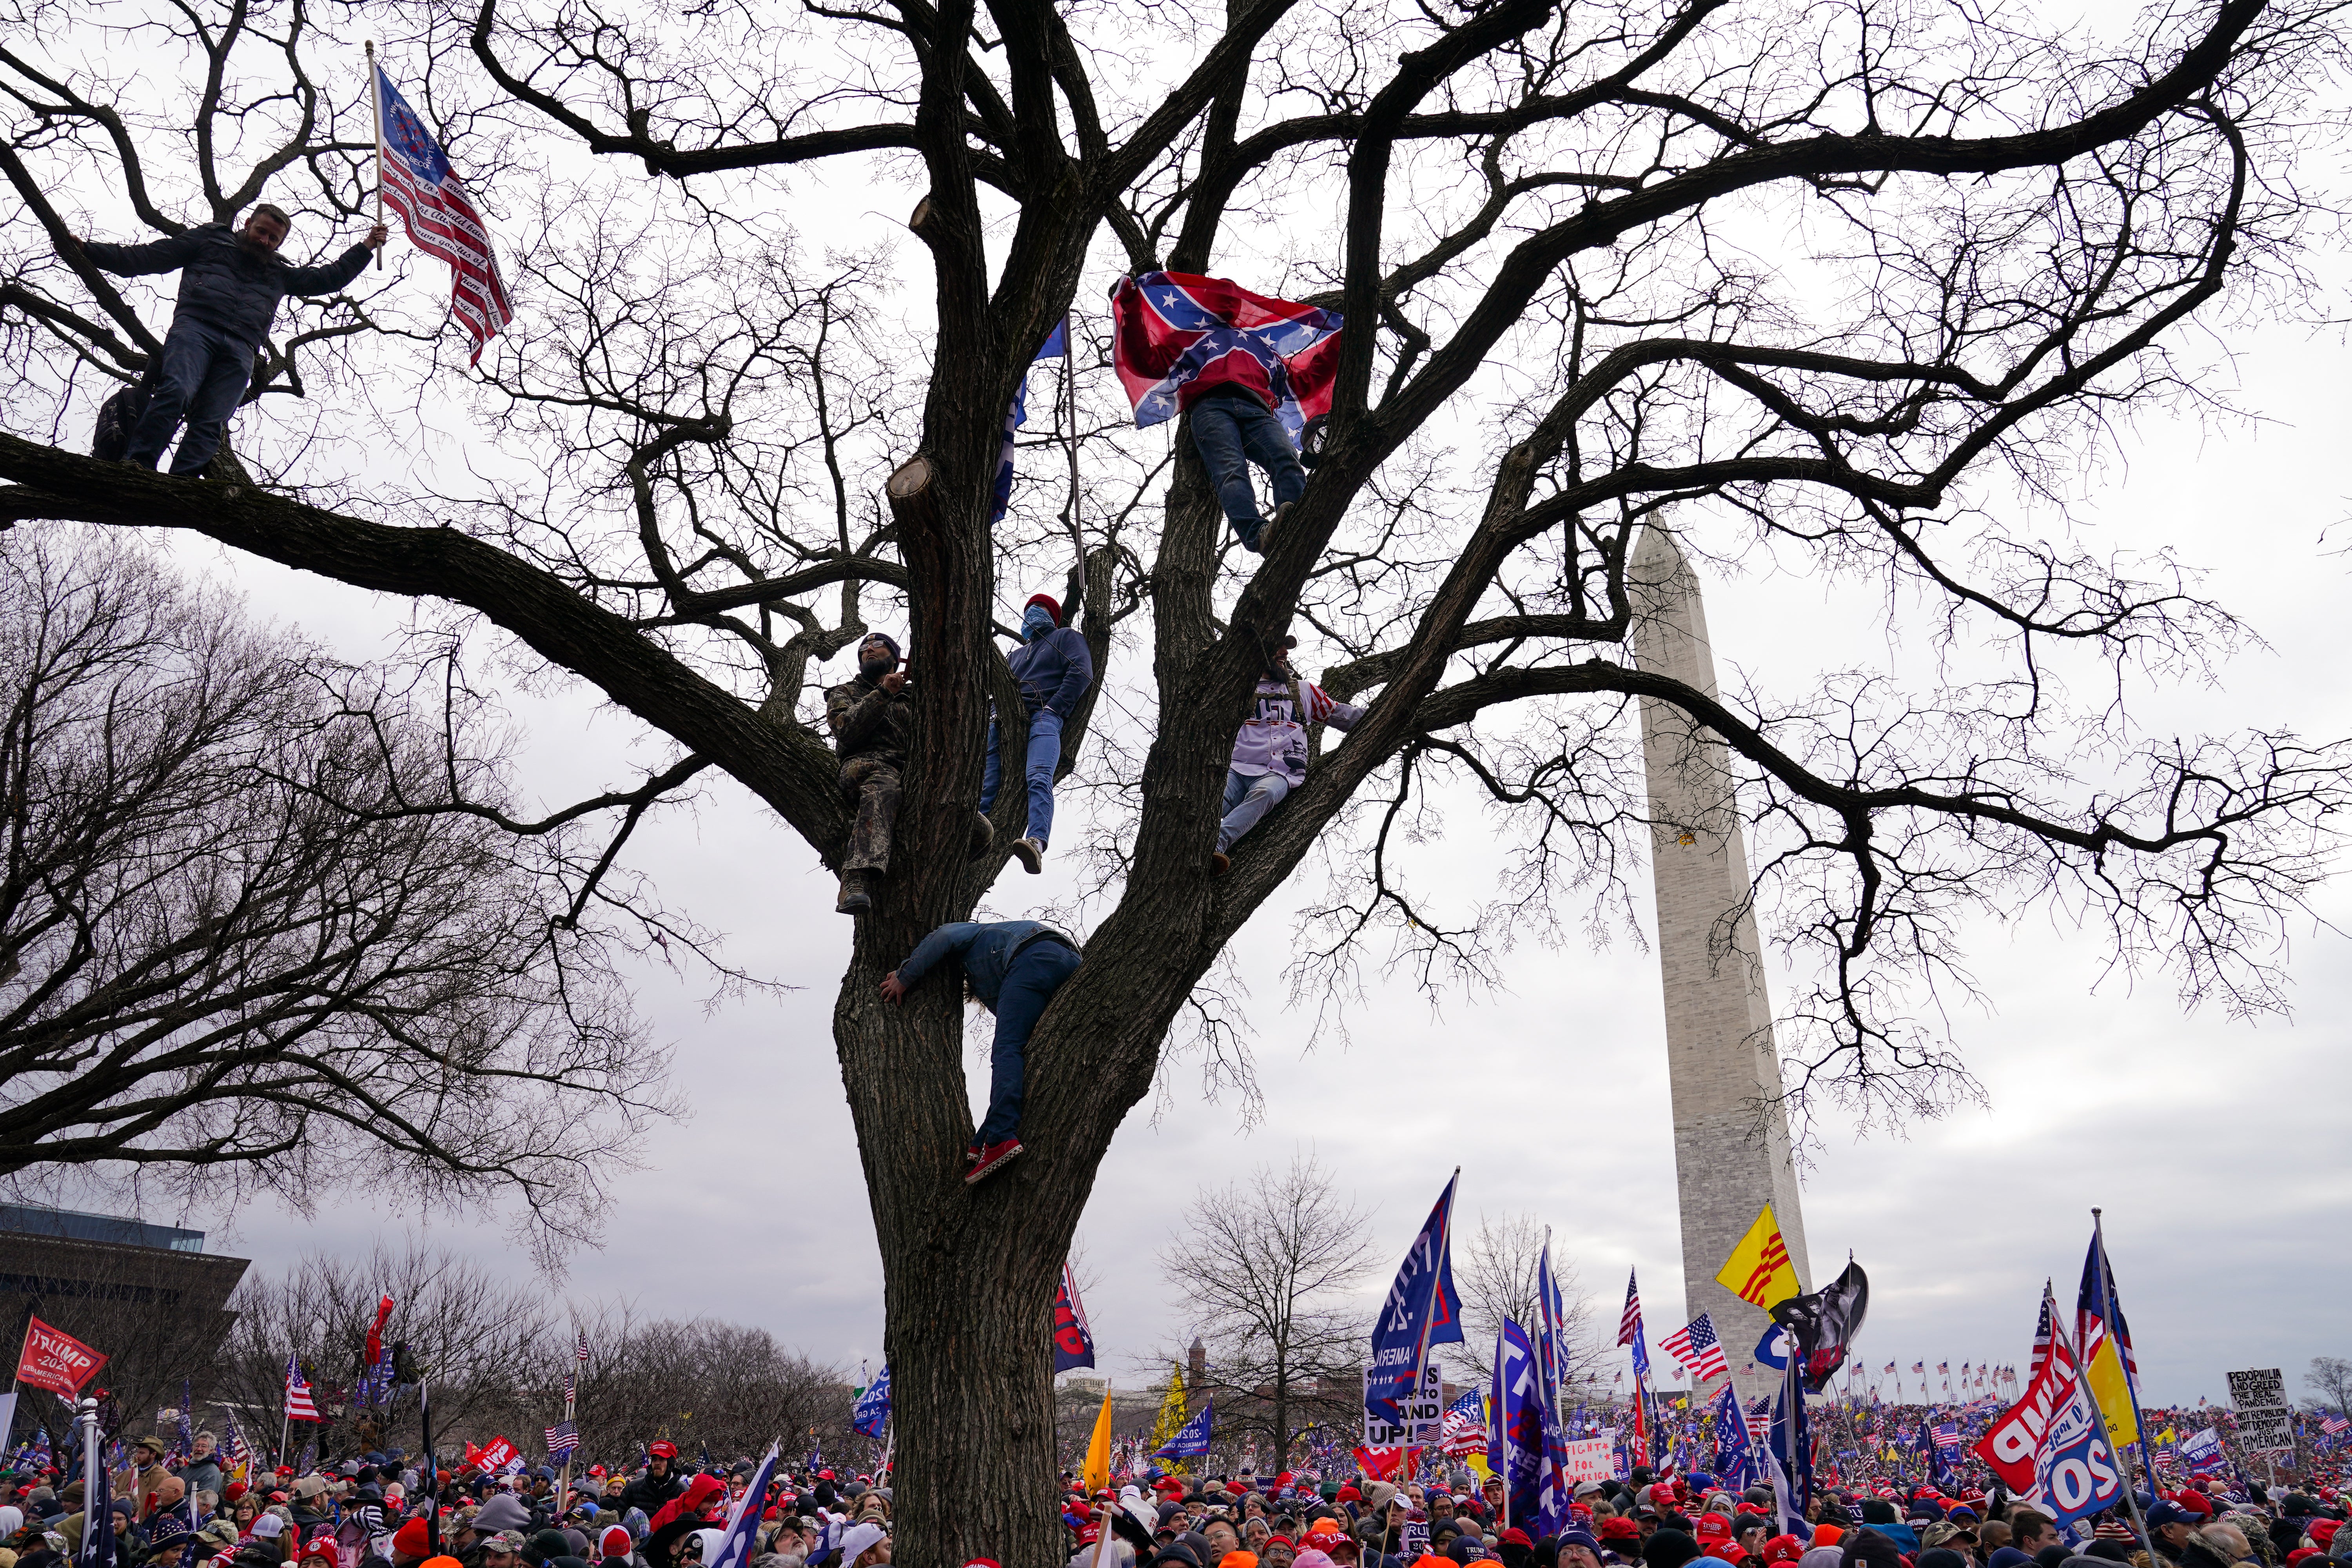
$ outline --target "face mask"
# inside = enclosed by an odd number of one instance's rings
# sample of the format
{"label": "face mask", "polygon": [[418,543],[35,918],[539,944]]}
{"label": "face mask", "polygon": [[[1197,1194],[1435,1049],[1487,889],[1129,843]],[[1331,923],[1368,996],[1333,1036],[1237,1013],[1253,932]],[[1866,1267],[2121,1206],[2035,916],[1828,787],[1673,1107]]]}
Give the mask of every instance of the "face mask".
{"label": "face mask", "polygon": [[1027,640],[1034,640],[1055,627],[1052,616],[1041,606],[1031,606],[1024,615],[1023,623],[1024,637]]}

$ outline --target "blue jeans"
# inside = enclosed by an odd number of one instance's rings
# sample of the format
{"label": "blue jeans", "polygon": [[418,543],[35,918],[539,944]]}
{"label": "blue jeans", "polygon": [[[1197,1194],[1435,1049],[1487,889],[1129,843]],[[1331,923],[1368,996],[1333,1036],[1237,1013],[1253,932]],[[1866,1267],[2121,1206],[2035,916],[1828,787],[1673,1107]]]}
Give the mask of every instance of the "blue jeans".
{"label": "blue jeans", "polygon": [[1254,395],[1216,395],[1204,397],[1191,407],[1188,416],[1194,442],[1216,491],[1224,514],[1245,547],[1257,552],[1262,525],[1247,464],[1254,461],[1268,472],[1276,507],[1297,500],[1304,490],[1307,477],[1287,432],[1276,416]]}
{"label": "blue jeans", "polygon": [[1285,798],[1292,786],[1287,779],[1278,773],[1271,773],[1252,776],[1229,770],[1223,799],[1223,815],[1217,844],[1218,852],[1225,852]]}
{"label": "blue jeans", "polygon": [[[1053,778],[1060,758],[1063,719],[1048,708],[1034,714],[1028,721],[1025,764],[1029,800],[1026,835],[1043,845],[1048,843],[1054,813]],[[992,721],[988,732],[986,759],[979,808],[984,815],[992,808],[1002,784],[1003,771],[998,727]]]}
{"label": "blue jeans", "polygon": [[218,327],[187,317],[175,317],[167,333],[153,377],[147,411],[130,437],[124,460],[152,469],[184,419],[186,427],[169,470],[176,476],[199,474],[218,448],[226,421],[236,408],[249,380],[255,352],[254,344],[233,340]]}
{"label": "blue jeans", "polygon": [[1059,942],[1044,938],[1017,952],[1000,989],[995,1009],[996,1026],[992,1053],[992,1099],[974,1140],[982,1149],[1016,1134],[1024,1102],[1025,1047],[1035,1025],[1056,992],[1080,966],[1081,956]]}

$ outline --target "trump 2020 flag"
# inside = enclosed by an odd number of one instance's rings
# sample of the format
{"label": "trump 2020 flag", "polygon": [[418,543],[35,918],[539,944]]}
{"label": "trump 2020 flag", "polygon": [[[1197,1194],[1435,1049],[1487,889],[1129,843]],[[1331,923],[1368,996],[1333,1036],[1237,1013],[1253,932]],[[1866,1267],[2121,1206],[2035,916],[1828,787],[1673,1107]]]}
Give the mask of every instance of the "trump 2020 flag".
{"label": "trump 2020 flag", "polygon": [[1131,402],[1139,428],[1170,419],[1213,385],[1236,384],[1255,395],[1273,409],[1297,443],[1306,424],[1329,413],[1343,320],[1339,313],[1254,293],[1225,279],[1157,270],[1120,280],[1113,294],[1114,366]]}
{"label": "trump 2020 flag", "polygon": [[512,313],[485,225],[441,147],[380,66],[376,68],[379,121],[379,176],[383,201],[401,216],[407,237],[418,249],[451,266],[453,272],[452,312],[473,340],[469,363],[476,363],[488,341],[511,321]]}
{"label": "trump 2020 flag", "polygon": [[1450,1213],[1459,1173],[1457,1168],[1408,1251],[1376,1321],[1371,1339],[1371,1361],[1366,1382],[1365,1408],[1370,1415],[1393,1425],[1403,1415],[1398,1401],[1412,1397],[1420,1386],[1427,1350],[1433,1344],[1463,1342],[1457,1300],[1450,1273]]}
{"label": "trump 2020 flag", "polygon": [[877,1440],[881,1438],[891,1411],[890,1371],[887,1363],[856,1399],[853,1412],[853,1429],[859,1434]]}
{"label": "trump 2020 flag", "polygon": [[1153,1451],[1154,1456],[1175,1458],[1190,1458],[1206,1457],[1211,1445],[1213,1416],[1213,1401],[1189,1420],[1169,1441]]}

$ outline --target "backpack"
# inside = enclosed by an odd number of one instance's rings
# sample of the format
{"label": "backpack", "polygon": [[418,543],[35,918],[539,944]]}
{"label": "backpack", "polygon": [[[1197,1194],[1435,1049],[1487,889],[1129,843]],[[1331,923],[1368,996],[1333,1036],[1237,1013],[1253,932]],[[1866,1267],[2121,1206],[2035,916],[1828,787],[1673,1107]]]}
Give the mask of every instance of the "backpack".
{"label": "backpack", "polygon": [[99,405],[90,454],[100,460],[118,461],[125,456],[132,431],[146,413],[150,400],[150,386],[144,376],[139,382],[115,391]]}

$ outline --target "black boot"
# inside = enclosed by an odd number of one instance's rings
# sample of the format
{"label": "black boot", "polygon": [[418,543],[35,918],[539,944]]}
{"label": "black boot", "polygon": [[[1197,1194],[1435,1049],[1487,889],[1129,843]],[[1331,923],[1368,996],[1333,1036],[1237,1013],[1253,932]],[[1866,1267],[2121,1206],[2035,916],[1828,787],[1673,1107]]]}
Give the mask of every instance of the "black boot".
{"label": "black boot", "polygon": [[836,911],[853,916],[867,912],[871,907],[871,889],[874,873],[867,868],[856,868],[845,872],[842,878],[840,893],[836,904]]}

